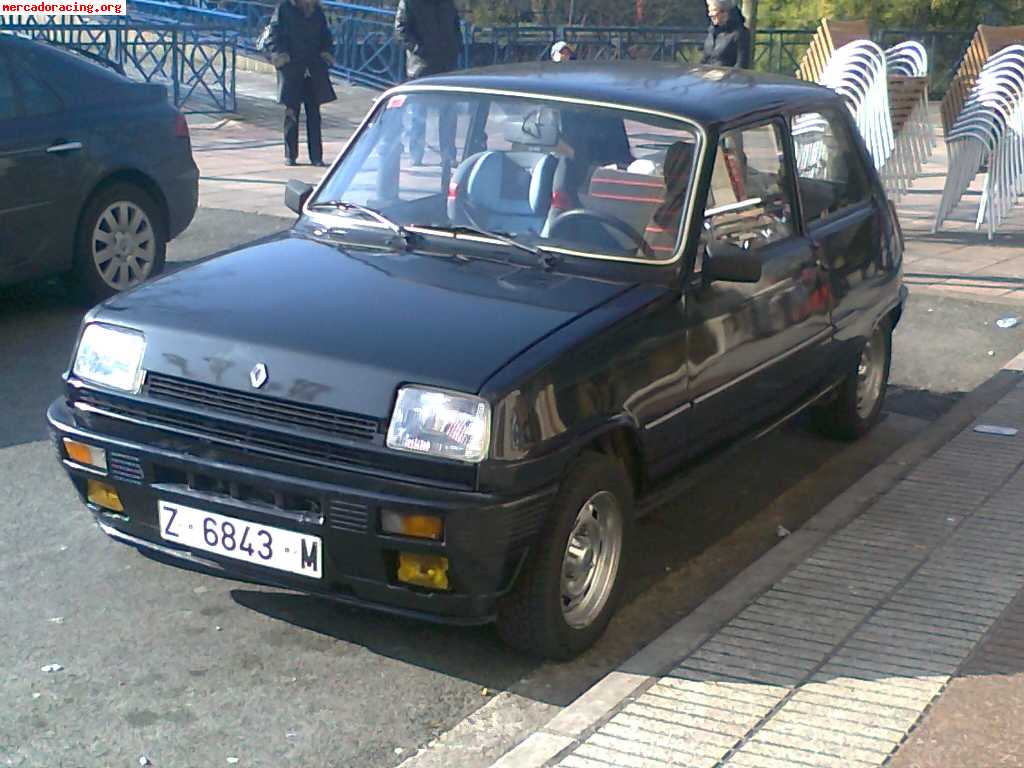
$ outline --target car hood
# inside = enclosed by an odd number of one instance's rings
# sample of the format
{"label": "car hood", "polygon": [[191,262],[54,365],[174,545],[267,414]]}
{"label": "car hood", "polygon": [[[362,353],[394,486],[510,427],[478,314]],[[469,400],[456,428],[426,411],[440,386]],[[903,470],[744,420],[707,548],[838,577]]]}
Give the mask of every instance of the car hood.
{"label": "car hood", "polygon": [[250,373],[259,362],[266,366],[268,377],[260,393],[381,418],[389,416],[397,387],[408,382],[476,393],[491,375],[528,347],[583,314],[628,289],[630,285],[548,272],[537,267],[414,252],[350,250],[294,234],[211,259],[112,299],[98,309],[93,319],[144,330],[147,342],[143,366],[148,371],[252,393]]}

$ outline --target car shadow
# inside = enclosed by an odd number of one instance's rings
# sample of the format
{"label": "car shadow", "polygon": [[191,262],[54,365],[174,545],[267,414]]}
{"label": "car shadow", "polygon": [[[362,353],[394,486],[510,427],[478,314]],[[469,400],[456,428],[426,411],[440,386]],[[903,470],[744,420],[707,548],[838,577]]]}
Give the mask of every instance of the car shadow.
{"label": "car shadow", "polygon": [[61,376],[67,367],[80,323],[86,309],[82,304],[74,302],[70,292],[61,281],[50,279],[0,289],[0,371],[0,449],[10,446],[46,438],[45,410],[62,390]]}
{"label": "car shadow", "polygon": [[[564,706],[699,605],[779,540],[779,527],[792,532],[907,440],[912,431],[922,429],[928,421],[894,414],[883,419],[873,440],[850,444],[823,439],[811,430],[807,419],[801,419],[764,438],[687,472],[688,481],[678,497],[638,521],[622,604],[608,631],[593,649],[565,663],[544,662],[513,651],[502,644],[493,626],[462,628],[437,625],[337,605],[327,600],[287,592],[240,588],[230,593],[238,604],[276,620],[366,648],[373,653],[473,682],[483,688],[509,691],[542,703]],[[896,396],[922,400],[938,411],[950,407],[957,397],[930,401],[926,394],[900,390]]]}

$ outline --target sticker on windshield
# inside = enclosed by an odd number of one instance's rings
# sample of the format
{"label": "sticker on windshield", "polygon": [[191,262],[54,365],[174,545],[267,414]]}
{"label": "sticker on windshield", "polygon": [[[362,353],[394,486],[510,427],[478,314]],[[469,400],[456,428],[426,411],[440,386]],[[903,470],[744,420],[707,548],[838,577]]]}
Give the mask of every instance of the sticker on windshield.
{"label": "sticker on windshield", "polygon": [[403,94],[393,96],[387,103],[386,109],[392,109],[401,108],[404,104],[406,100],[407,96]]}

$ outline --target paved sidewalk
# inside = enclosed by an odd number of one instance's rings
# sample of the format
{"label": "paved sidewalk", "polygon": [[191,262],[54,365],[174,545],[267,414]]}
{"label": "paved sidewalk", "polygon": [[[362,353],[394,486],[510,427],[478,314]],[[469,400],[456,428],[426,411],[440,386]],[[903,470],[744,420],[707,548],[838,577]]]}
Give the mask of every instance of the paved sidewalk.
{"label": "paved sidewalk", "polygon": [[[564,712],[563,726],[538,735],[535,750],[528,742],[498,762],[502,766],[558,765],[567,768],[652,768],[663,766],[762,768],[867,768],[892,762],[898,767],[1018,765],[1024,750],[1020,716],[1024,692],[1024,651],[1019,633],[1024,616],[1024,384],[1017,384],[973,423],[917,465],[858,516],[837,530],[720,627],[675,661],[668,673],[648,680],[608,711],[607,701],[590,702],[607,713],[579,729],[587,708]],[[965,688],[957,673],[980,676],[999,702]],[[1011,426],[1022,431],[1011,437],[978,433],[976,424]],[[1017,709],[992,718],[979,735],[969,726],[1007,705]],[[902,751],[896,752],[929,708],[933,709]]]}

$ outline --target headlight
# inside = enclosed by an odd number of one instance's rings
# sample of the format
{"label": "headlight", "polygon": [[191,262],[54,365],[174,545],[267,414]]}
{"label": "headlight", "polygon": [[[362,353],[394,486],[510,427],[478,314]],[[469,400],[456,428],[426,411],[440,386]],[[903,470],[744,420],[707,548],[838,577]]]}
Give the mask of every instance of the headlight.
{"label": "headlight", "polygon": [[100,324],[93,323],[86,326],[82,333],[75,361],[72,369],[74,374],[85,381],[128,392],[138,392],[142,383],[141,365],[145,348],[145,338],[142,333]]}
{"label": "headlight", "polygon": [[393,449],[454,459],[476,463],[482,461],[487,455],[490,433],[490,408],[487,402],[478,397],[409,386],[400,389],[387,434],[387,446]]}

